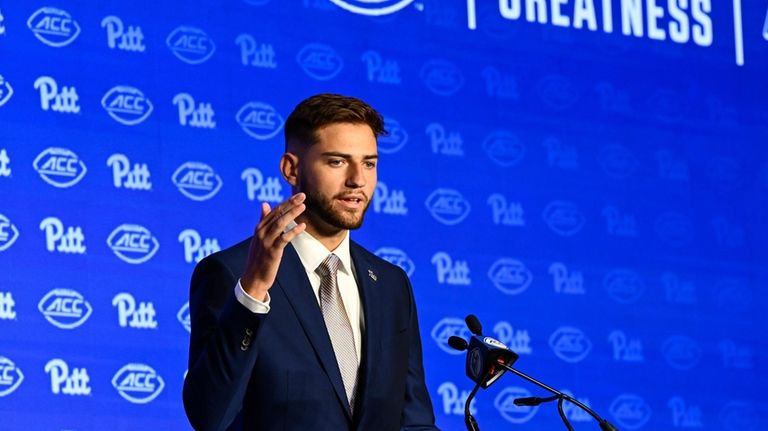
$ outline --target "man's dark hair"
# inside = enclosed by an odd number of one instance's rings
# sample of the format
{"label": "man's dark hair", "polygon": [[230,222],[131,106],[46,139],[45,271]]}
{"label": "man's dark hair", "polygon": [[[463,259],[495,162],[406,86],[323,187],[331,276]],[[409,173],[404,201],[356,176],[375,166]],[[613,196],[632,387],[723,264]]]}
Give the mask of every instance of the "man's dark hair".
{"label": "man's dark hair", "polygon": [[340,123],[365,124],[369,126],[376,137],[387,135],[382,116],[373,108],[365,102],[357,98],[335,94],[324,93],[312,96],[299,103],[294,109],[286,121],[284,131],[286,151],[290,148],[306,148],[318,142],[316,132],[324,126]]}

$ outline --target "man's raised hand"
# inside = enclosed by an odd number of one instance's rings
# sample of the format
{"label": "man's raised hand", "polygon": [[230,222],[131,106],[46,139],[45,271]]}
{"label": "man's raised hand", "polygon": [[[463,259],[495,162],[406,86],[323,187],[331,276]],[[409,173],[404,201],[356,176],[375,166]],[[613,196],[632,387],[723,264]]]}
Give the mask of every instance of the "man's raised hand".
{"label": "man's raised hand", "polygon": [[244,273],[240,280],[242,288],[251,296],[262,301],[266,298],[267,290],[271,287],[275,280],[285,246],[296,236],[305,230],[306,225],[301,222],[286,232],[286,229],[290,223],[305,210],[305,193],[298,193],[271,209],[267,202],[261,203],[261,219],[255,229],[250,243],[249,252]]}

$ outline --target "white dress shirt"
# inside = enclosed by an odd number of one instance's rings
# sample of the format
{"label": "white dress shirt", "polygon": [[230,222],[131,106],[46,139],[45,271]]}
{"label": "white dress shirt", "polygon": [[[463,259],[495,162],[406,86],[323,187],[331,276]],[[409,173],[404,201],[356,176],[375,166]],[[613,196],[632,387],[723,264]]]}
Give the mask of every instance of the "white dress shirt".
{"label": "white dress shirt", "polygon": [[[356,280],[354,268],[350,253],[350,247],[349,230],[343,240],[336,249],[332,251],[341,260],[337,276],[337,280],[340,294],[351,325],[359,364],[361,358],[362,334],[364,327],[364,322],[359,291]],[[331,253],[321,242],[305,231],[294,238],[291,243],[297,252],[308,277],[316,299],[320,305],[319,293],[321,277],[314,271],[327,257]],[[270,309],[270,298],[268,292],[265,301],[260,301],[246,293],[238,280],[235,290],[235,294],[238,301],[252,312],[266,314]]]}

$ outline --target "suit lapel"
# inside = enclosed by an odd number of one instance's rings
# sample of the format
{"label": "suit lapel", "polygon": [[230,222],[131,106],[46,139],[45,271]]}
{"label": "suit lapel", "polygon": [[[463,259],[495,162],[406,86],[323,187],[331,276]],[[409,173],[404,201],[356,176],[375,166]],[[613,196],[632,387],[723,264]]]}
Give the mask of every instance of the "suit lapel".
{"label": "suit lapel", "polygon": [[365,328],[363,339],[363,354],[360,379],[362,383],[358,388],[358,398],[355,415],[358,420],[363,416],[366,408],[375,408],[375,406],[369,406],[367,400],[367,394],[371,393],[370,388],[376,378],[375,358],[380,357],[381,323],[382,313],[380,296],[381,292],[378,279],[380,275],[378,269],[367,259],[360,246],[350,241],[351,256],[354,263],[357,283],[360,289],[361,299],[364,314]]}
{"label": "suit lapel", "polygon": [[303,266],[293,246],[289,243],[285,248],[278,273],[276,283],[280,286],[297,317],[324,370],[328,376],[339,400],[346,408],[347,417],[351,419],[350,411],[343,383],[329,336],[316,298]]}

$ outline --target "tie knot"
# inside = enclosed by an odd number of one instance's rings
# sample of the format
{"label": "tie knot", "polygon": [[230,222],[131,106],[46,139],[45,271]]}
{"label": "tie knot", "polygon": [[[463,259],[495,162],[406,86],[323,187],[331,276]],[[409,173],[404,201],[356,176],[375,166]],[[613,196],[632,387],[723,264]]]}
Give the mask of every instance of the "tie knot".
{"label": "tie knot", "polygon": [[317,267],[315,271],[322,277],[332,276],[336,274],[338,270],[340,263],[339,257],[332,253]]}

